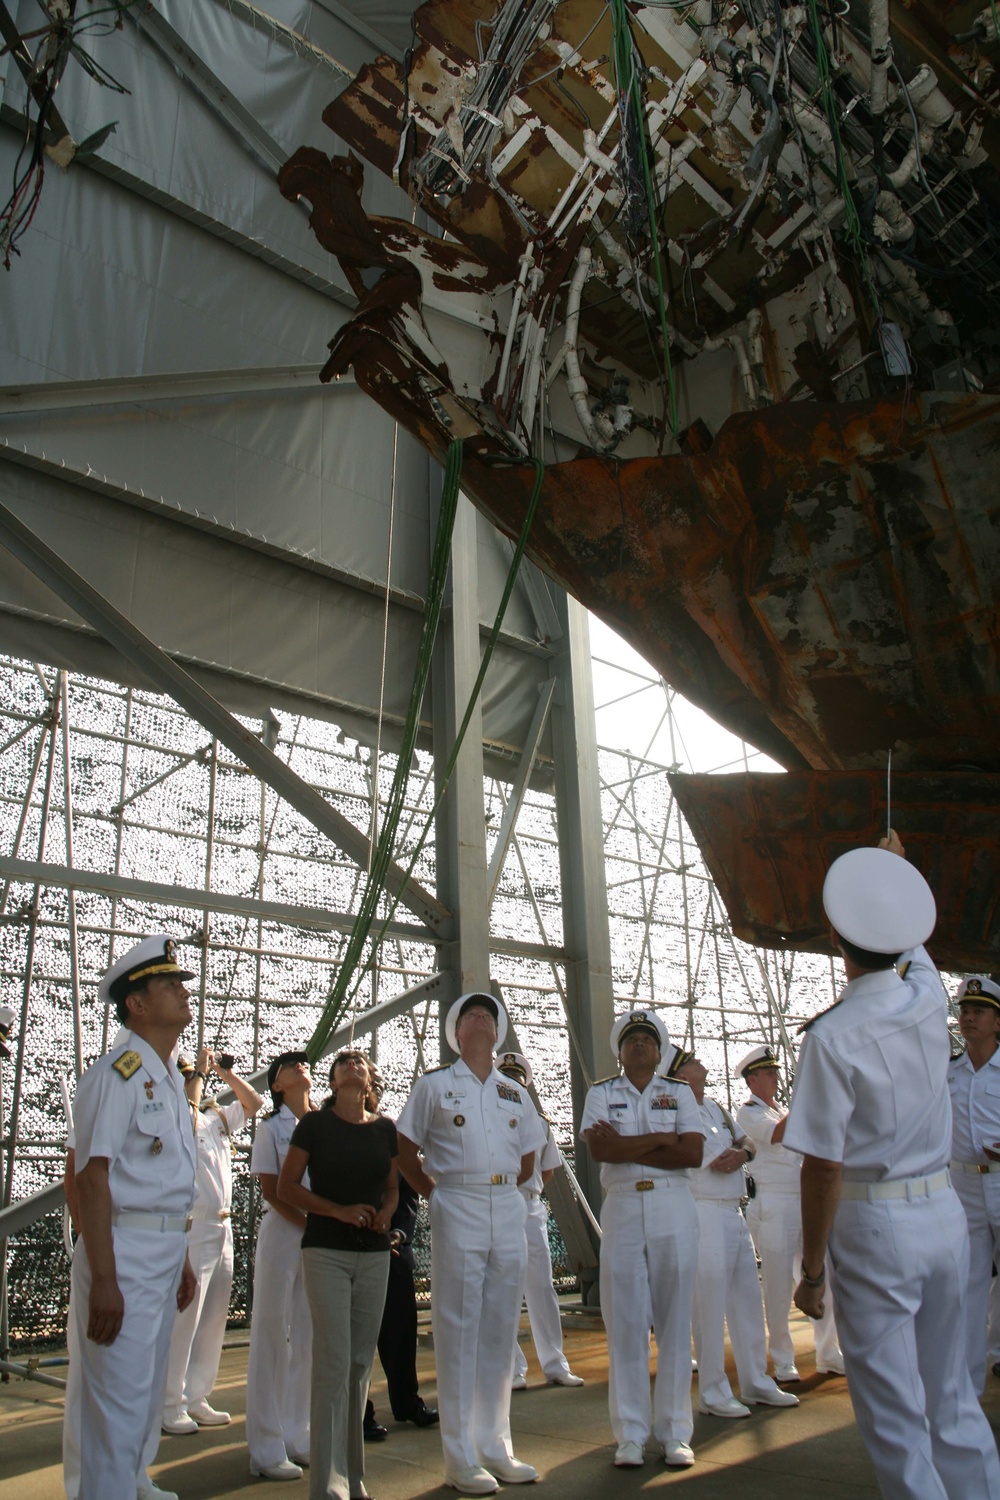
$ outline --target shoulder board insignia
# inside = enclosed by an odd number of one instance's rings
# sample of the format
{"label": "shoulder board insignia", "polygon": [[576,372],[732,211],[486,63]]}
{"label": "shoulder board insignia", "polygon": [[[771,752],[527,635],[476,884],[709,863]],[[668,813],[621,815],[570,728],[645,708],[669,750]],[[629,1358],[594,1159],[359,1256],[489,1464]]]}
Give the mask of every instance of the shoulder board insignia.
{"label": "shoulder board insignia", "polygon": [[797,1034],[801,1034],[811,1029],[821,1017],[833,1010],[839,1002],[838,1001],[817,1014],[798,1028]]}
{"label": "shoulder board insignia", "polygon": [[597,1086],[618,1081],[623,1076],[620,1072],[595,1081],[593,1086]]}
{"label": "shoulder board insignia", "polygon": [[140,1054],[133,1050],[128,1050],[112,1064],[114,1070],[125,1080],[129,1080],[142,1065],[142,1059]]}
{"label": "shoulder board insignia", "polygon": [[448,1063],[437,1067],[425,1070],[425,1073],[421,1076],[429,1076],[438,1072],[445,1071],[452,1067],[453,1063]]}
{"label": "shoulder board insignia", "polygon": [[911,960],[907,960],[905,963],[901,964],[897,970],[897,972],[900,978],[904,978],[911,964]]}
{"label": "shoulder board insignia", "polygon": [[950,1055],[949,1062],[955,1062],[963,1060],[967,1054],[965,1048],[958,1051],[953,1051]]}

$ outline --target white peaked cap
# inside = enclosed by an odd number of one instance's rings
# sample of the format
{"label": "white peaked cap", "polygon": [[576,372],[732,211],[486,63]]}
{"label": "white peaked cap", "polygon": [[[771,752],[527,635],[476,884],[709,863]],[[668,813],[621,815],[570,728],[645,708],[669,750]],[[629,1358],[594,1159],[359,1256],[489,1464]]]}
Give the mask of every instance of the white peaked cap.
{"label": "white peaked cap", "polygon": [[480,1004],[492,1010],[497,1027],[496,1049],[501,1046],[505,1038],[508,1026],[507,1014],[502,1004],[491,994],[484,992],[470,992],[459,997],[451,1006],[446,1016],[445,1025],[446,1038],[451,1049],[458,1054],[459,1050],[456,1029],[460,1015],[473,1004]]}
{"label": "white peaked cap", "polygon": [[936,921],[936,904],[929,885],[917,869],[905,859],[887,850],[875,848],[859,848],[841,856],[829,867],[823,889],[823,906],[831,925],[840,936],[855,946],[873,953],[892,954],[920,946],[932,935]]}

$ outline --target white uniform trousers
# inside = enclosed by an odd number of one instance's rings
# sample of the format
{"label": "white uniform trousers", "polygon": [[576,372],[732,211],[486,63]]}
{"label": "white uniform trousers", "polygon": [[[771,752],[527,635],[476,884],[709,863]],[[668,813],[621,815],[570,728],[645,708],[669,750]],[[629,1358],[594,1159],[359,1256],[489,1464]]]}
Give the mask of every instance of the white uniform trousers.
{"label": "white uniform trousers", "polygon": [[446,1474],[453,1475],[470,1466],[509,1465],[512,1458],[509,1418],[513,1356],[526,1270],[525,1201],[513,1185],[506,1187],[436,1187],[428,1203],[432,1238],[432,1316],[441,1436]]}
{"label": "white uniform trousers", "polygon": [[269,1467],[309,1454],[309,1426],[312,1325],[303,1283],[300,1246],[303,1231],[271,1209],[263,1215],[255,1253],[254,1292],[246,1393],[246,1426],[251,1468]]}
{"label": "white uniform trousers", "polygon": [[[679,1176],[648,1191],[609,1190],[602,1209],[602,1241],[600,1257],[600,1293],[609,1351],[609,1404],[611,1424],[617,1443],[646,1442],[651,1431],[659,1444],[672,1440],[689,1442],[693,1429],[691,1398],[691,1327],[694,1281],[698,1247],[698,1217],[687,1179]],[[657,1373],[651,1414],[649,1363],[649,1310],[657,1343]]]}
{"label": "white uniform trousers", "polygon": [[987,1363],[990,1368],[1000,1361],[1000,1275],[991,1277],[991,1287],[989,1295],[988,1350]]}
{"label": "white uniform trousers", "polygon": [[767,1356],[763,1306],[755,1256],[748,1228],[736,1201],[696,1199],[699,1223],[698,1260],[694,1291],[693,1326],[701,1403],[720,1404],[734,1396],[725,1369],[725,1328],[727,1323],[741,1391],[748,1396],[774,1386],[767,1374]]}
{"label": "white uniform trousers", "polygon": [[[544,1375],[549,1380],[555,1380],[571,1372],[563,1350],[559,1303],[554,1286],[548,1236],[548,1210],[539,1198],[528,1202],[525,1228],[527,1252],[527,1270],[525,1284],[525,1298],[535,1350]],[[527,1361],[519,1343],[515,1343],[514,1376],[521,1379],[527,1371]]]}
{"label": "white uniform trousers", "polygon": [[233,1276],[233,1240],[230,1222],[205,1222],[195,1218],[189,1233],[189,1255],[196,1280],[196,1294],[189,1307],[176,1317],[169,1355],[164,1406],[164,1420],[176,1420],[191,1402],[207,1400],[216,1381],[226,1327]]}
{"label": "white uniform trousers", "polygon": [[[112,1345],[99,1345],[86,1338],[91,1272],[83,1240],[78,1241],[73,1258],[68,1341],[70,1360],[65,1421],[69,1429],[67,1493],[75,1482],[78,1500],[135,1500],[136,1488],[147,1481],[142,1463],[148,1440],[159,1436],[168,1351],[188,1236],[181,1232],[149,1232],[115,1227],[113,1233],[117,1280],[124,1302],[123,1326]],[[71,1469],[78,1460],[78,1482]]]}
{"label": "white uniform trousers", "polygon": [[953,1184],[966,1214],[970,1247],[970,1266],[966,1300],[967,1322],[967,1355],[973,1386],[978,1395],[983,1391],[986,1378],[989,1307],[993,1263],[1000,1262],[1000,1174],[968,1174],[955,1170]]}
{"label": "white uniform trousers", "polygon": [[854,1414],[886,1500],[1000,1500],[1000,1469],[995,1440],[969,1379],[965,1342],[965,1292],[968,1274],[968,1241],[963,1210],[951,1189],[913,1200],[840,1201],[831,1235],[829,1257],[838,1303],[838,1320]]}
{"label": "white uniform trousers", "polygon": [[[775,1366],[795,1364],[795,1354],[789,1324],[792,1295],[801,1273],[801,1209],[799,1187],[787,1192],[758,1186],[757,1196],[748,1202],[746,1217],[761,1264],[761,1276],[770,1356]],[[834,1312],[834,1298],[828,1291],[823,1319],[808,1320],[815,1345],[817,1366],[839,1363],[840,1350]]]}

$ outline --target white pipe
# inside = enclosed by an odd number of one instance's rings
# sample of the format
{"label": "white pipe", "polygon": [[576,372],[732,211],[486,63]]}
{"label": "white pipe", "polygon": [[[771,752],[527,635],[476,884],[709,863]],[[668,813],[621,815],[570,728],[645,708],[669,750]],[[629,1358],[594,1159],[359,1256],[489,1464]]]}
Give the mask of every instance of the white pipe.
{"label": "white pipe", "polygon": [[529,269],[533,264],[534,241],[528,241],[520,260],[520,272],[513,299],[497,382],[497,398],[502,398],[505,387],[517,322],[524,293],[525,284]]}
{"label": "white pipe", "polygon": [[741,378],[743,382],[749,409],[756,409],[758,402],[758,395],[749,357],[743,338],[734,330],[714,338],[706,338],[701,348],[706,351],[717,351],[728,345],[736,357]]}
{"label": "white pipe", "polygon": [[588,385],[582,374],[577,347],[582,292],[590,273],[592,253],[588,247],[583,247],[580,252],[567,295],[566,313],[565,362],[567,374],[566,385],[582,428],[590,446],[599,451],[604,451],[614,434],[613,425],[604,420],[605,434],[601,436],[588,404]]}
{"label": "white pipe", "polygon": [[747,339],[751,364],[758,394],[765,394],[768,401],[774,401],[767,378],[763,334],[763,313],[758,307],[749,313],[747,320]]}
{"label": "white pipe", "polygon": [[869,0],[869,21],[872,64],[869,96],[872,115],[880,120],[885,112],[887,100],[887,81],[888,69],[891,58],[889,17],[889,0]]}
{"label": "white pipe", "polygon": [[911,238],[914,232],[914,223],[895,194],[882,189],[876,197],[875,231],[877,236],[885,242],[904,244]]}
{"label": "white pipe", "polygon": [[887,175],[887,179],[894,189],[898,190],[907,184],[915,175],[919,159],[929,152],[935,142],[935,131],[925,124],[920,127],[919,134],[896,169]]}

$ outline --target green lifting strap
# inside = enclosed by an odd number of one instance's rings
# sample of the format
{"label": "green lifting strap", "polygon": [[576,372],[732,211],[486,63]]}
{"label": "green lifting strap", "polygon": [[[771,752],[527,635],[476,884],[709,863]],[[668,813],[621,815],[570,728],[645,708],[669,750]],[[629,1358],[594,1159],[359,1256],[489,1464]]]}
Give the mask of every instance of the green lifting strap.
{"label": "green lifting strap", "polygon": [[[427,681],[441,610],[460,486],[463,457],[462,441],[456,439],[448,449],[443,493],[429,575],[428,598],[413,684],[397,765],[375,853],[359,910],[338,973],[316,1028],[306,1048],[310,1062],[314,1065],[357,993],[366,973],[372,968],[386,930],[395,913],[399,897],[395,896],[362,964],[362,958],[385,887],[385,873],[391,861],[419,725],[419,716]],[[489,666],[517,577],[541,495],[544,473],[543,461],[534,459],[535,479],[522,527],[516,544],[498,610],[456,739],[439,780],[437,798],[406,867],[407,878],[411,875],[430,834],[451,777]]]}

